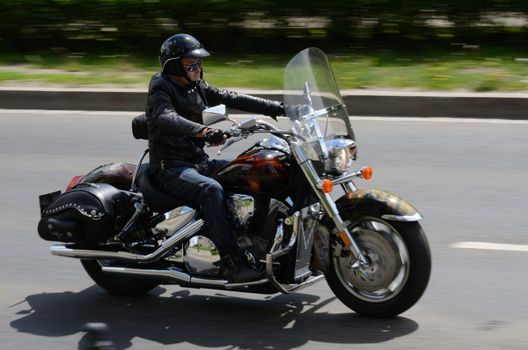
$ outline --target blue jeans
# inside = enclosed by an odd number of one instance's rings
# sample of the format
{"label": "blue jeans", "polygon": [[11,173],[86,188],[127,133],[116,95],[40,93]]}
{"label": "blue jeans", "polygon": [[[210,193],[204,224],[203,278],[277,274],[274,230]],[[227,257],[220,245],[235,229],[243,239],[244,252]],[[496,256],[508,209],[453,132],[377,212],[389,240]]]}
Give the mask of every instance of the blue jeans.
{"label": "blue jeans", "polygon": [[226,249],[238,247],[234,237],[228,220],[225,194],[221,185],[209,175],[229,162],[225,160],[211,160],[198,169],[186,166],[170,168],[156,173],[156,179],[159,185],[166,191],[174,197],[182,199],[187,202],[193,207],[201,210],[205,221],[206,229],[210,237],[218,247],[223,255]]}

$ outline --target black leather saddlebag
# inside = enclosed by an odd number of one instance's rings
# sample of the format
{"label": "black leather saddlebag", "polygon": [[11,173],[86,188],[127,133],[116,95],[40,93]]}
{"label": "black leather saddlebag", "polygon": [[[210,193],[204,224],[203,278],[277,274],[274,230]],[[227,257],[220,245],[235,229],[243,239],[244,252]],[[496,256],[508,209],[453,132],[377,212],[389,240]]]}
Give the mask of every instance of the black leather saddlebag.
{"label": "black leather saddlebag", "polygon": [[[59,195],[55,193],[50,204],[42,208],[42,217],[38,224],[38,233],[43,240],[88,244],[94,244],[104,241],[117,234],[127,221],[131,214],[129,195],[108,184],[83,184],[69,191]],[[44,195],[40,197],[41,203],[49,200],[49,196]]]}

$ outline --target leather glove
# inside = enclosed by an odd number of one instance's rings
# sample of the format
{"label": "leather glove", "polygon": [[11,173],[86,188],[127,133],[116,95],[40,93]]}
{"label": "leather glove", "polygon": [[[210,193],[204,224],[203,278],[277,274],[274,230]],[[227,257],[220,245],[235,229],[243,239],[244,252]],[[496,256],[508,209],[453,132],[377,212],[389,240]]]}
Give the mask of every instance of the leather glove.
{"label": "leather glove", "polygon": [[209,144],[212,145],[216,145],[221,143],[224,139],[224,134],[222,130],[218,129],[210,129],[204,136],[204,141]]}

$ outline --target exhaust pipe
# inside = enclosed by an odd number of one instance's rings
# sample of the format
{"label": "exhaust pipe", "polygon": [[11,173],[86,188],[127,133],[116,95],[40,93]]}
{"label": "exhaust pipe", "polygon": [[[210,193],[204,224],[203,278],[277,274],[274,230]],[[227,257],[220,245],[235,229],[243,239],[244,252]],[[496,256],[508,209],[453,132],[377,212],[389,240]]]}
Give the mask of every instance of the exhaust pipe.
{"label": "exhaust pipe", "polygon": [[267,283],[270,281],[266,278],[260,280],[242,283],[230,283],[229,281],[220,279],[210,279],[195,277],[191,276],[185,272],[173,269],[162,270],[148,269],[143,269],[124,267],[102,266],[102,271],[108,273],[143,278],[149,278],[161,281],[165,281],[174,282],[179,284],[183,283],[187,286],[194,287],[204,287],[226,289],[253,286]]}
{"label": "exhaust pipe", "polygon": [[83,259],[116,260],[130,262],[146,263],[155,261],[162,257],[167,252],[173,248],[182,241],[196,233],[204,226],[204,221],[201,219],[188,224],[174,234],[161,245],[158,249],[151,253],[146,255],[142,255],[125,252],[117,252],[94,250],[78,249],[74,249],[62,244],[52,245],[50,250],[53,255]]}
{"label": "exhaust pipe", "polygon": [[189,284],[191,281],[191,276],[181,271],[175,270],[161,270],[145,269],[141,269],[122,267],[112,267],[102,266],[102,271],[105,273],[110,273],[120,275],[126,275],[132,277],[146,278],[150,278],[158,280],[166,280]]}

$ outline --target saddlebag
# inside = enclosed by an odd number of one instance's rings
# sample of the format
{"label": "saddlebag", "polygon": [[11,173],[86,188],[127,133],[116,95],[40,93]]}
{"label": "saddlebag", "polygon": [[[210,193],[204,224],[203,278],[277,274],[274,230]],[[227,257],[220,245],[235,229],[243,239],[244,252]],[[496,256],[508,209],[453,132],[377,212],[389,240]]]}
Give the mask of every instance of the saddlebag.
{"label": "saddlebag", "polygon": [[[95,184],[91,183],[78,186],[71,190],[59,195],[55,194],[49,205],[42,209],[42,217],[38,224],[38,233],[43,240],[87,244],[94,244],[104,241],[118,233],[121,228],[126,222],[131,213],[129,195],[108,184]],[[45,195],[41,197],[41,202],[50,199]]]}

